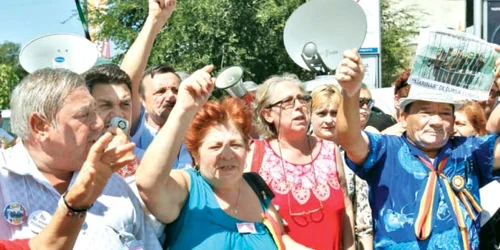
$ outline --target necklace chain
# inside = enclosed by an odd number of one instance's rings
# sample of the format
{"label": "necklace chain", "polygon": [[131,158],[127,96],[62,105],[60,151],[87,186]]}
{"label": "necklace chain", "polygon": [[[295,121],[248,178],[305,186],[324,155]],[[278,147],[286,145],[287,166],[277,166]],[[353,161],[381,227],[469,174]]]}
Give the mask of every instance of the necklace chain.
{"label": "necklace chain", "polygon": [[238,204],[240,196],[241,190],[241,179],[238,186],[238,193],[237,198],[235,203],[230,209],[230,213],[235,215],[238,214]]}

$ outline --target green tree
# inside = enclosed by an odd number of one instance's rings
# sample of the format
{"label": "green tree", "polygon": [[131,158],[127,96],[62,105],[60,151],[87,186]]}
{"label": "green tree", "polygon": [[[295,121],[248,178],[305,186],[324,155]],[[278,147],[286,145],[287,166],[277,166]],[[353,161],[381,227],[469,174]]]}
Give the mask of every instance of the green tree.
{"label": "green tree", "polygon": [[0,109],[8,109],[9,107],[10,99],[10,95],[11,91],[14,87],[19,81],[19,76],[17,75],[15,67],[11,65],[4,64],[0,64]]}
{"label": "green tree", "polygon": [[19,62],[19,55],[21,47],[20,44],[19,44],[12,42],[7,41],[1,44],[0,45],[0,64],[3,64],[8,65],[13,67],[13,69],[19,78],[20,79],[25,78],[23,77],[27,75],[27,73],[21,66]]}
{"label": "green tree", "polygon": [[18,57],[21,48],[19,44],[8,41],[0,44],[0,109],[8,109],[10,100],[10,93],[12,89],[16,86],[20,79],[27,75],[27,73],[20,65]]}
{"label": "green tree", "polygon": [[[283,45],[283,31],[287,18],[307,0],[185,0],[178,1],[176,10],[161,34],[157,37],[148,65],[164,63],[172,65],[178,70],[193,71],[208,63],[214,64],[217,70],[233,65],[242,65],[245,70],[245,78],[260,83],[271,75],[286,72],[296,73],[303,80],[312,79],[314,75],[296,65],[289,57]],[[399,0],[381,0],[382,20],[382,84],[387,87],[402,69],[407,68],[413,51],[410,45],[410,39],[418,33],[417,17],[419,13],[413,8],[398,8],[394,7]],[[103,23],[99,36],[113,40],[117,46],[118,51],[126,51],[137,35],[147,15],[147,5],[144,0],[109,0],[109,7],[106,12],[98,13],[93,20],[94,24]],[[123,56],[123,52],[114,58],[115,62],[119,62]]]}
{"label": "green tree", "polygon": [[381,0],[381,5],[382,55],[382,86],[385,87],[391,86],[391,84],[403,70],[409,68],[415,48],[411,45],[411,41],[417,36],[419,29],[419,25],[418,21],[423,13],[418,9],[414,7],[402,6],[396,4],[401,0]]}
{"label": "green tree", "polygon": [[[166,27],[156,40],[149,62],[150,65],[165,63],[171,64],[178,70],[192,71],[199,68],[208,63],[214,64],[217,70],[233,65],[240,65],[245,68],[245,79],[251,79],[256,82],[261,82],[271,75],[286,72],[293,72],[303,78],[311,78],[310,73],[295,65],[286,53],[283,43],[283,30],[287,19],[296,8],[305,2],[305,0],[278,0],[274,1],[262,0],[185,0],[177,2],[177,8]],[[147,7],[144,0],[110,0],[110,5],[106,12],[95,16],[95,23],[104,23],[100,36],[109,38],[117,44],[118,50],[126,51],[142,26],[144,20],[147,15]],[[120,54],[115,58],[118,62],[124,55]]]}

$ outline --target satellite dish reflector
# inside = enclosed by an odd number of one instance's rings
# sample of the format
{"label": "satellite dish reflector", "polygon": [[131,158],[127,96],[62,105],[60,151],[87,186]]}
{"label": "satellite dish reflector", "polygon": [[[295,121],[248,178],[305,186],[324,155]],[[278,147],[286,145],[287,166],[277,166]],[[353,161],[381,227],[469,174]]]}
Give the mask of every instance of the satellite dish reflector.
{"label": "satellite dish reflector", "polygon": [[42,68],[64,68],[79,74],[83,73],[92,67],[96,63],[98,56],[98,51],[94,44],[90,41],[77,35],[69,34],[51,34],[39,37],[29,42],[22,48],[19,56],[20,64],[26,71],[30,73]]}
{"label": "satellite dish reflector", "polygon": [[[336,68],[342,59],[344,50],[360,47],[364,41],[367,29],[367,21],[366,16],[361,6],[352,0],[310,0],[302,5],[294,11],[287,21],[284,30],[284,44],[287,52],[294,62],[304,69],[315,71],[320,74],[325,74],[325,71]],[[325,64],[321,66],[321,61]]]}

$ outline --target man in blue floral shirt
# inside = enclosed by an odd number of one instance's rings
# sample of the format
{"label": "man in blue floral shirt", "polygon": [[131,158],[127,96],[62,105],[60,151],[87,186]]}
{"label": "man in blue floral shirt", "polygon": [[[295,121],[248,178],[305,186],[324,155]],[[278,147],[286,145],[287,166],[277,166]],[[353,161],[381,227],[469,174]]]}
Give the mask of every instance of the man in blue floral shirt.
{"label": "man in blue floral shirt", "polygon": [[[400,100],[403,124],[407,131],[400,137],[372,134],[353,129],[359,127],[359,90],[364,74],[361,58],[355,50],[344,52],[344,58],[337,70],[337,78],[343,90],[343,99],[337,115],[337,130],[339,142],[346,152],[346,162],[359,176],[367,181],[370,187],[370,203],[373,213],[376,249],[479,249],[478,237],[481,208],[479,204],[479,188],[500,175],[500,149],[497,135],[478,137],[453,137],[454,111],[456,107],[451,94],[412,86],[409,96]],[[495,78],[498,82],[498,71]]]}

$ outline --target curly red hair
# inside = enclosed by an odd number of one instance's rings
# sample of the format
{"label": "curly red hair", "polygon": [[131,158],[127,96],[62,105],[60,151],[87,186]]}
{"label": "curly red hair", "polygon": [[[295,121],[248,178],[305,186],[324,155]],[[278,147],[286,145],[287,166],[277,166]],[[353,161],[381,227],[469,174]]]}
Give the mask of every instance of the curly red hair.
{"label": "curly red hair", "polygon": [[204,104],[202,108],[195,116],[189,126],[185,139],[185,144],[188,151],[190,152],[194,159],[197,159],[199,155],[199,148],[209,129],[214,126],[220,124],[225,124],[229,123],[235,126],[242,134],[246,142],[249,142],[251,130],[252,130],[252,113],[250,109],[242,99],[230,97],[222,99],[222,101],[210,101]]}

